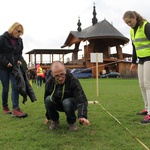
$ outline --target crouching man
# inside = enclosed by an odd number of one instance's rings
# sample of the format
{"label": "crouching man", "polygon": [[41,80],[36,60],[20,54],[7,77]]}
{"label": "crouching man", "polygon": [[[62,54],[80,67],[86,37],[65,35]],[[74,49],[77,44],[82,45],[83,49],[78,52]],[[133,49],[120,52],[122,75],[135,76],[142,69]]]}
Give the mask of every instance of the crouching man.
{"label": "crouching man", "polygon": [[90,123],[87,119],[87,110],[88,102],[85,94],[78,79],[73,76],[70,72],[70,71],[66,69],[63,63],[59,61],[56,61],[52,63],[51,67],[51,71],[52,75],[46,83],[45,88],[44,100],[45,102],[46,114],[47,120],[50,120],[50,129],[53,130],[57,129],[59,122],[59,111],[65,113],[66,115],[66,119],[69,126],[69,130],[74,131],[76,131],[78,128],[76,124],[76,116],[75,111],[78,110],[78,120],[80,124],[84,124],[89,125]]}

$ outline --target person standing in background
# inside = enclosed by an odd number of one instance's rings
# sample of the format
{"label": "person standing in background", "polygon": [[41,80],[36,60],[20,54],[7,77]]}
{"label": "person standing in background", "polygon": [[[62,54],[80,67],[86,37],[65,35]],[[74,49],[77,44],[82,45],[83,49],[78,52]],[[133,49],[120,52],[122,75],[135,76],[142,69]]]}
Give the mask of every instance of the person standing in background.
{"label": "person standing in background", "polygon": [[39,63],[37,66],[37,83],[38,87],[41,87],[42,85],[42,80],[43,74],[43,70],[40,65]]}
{"label": "person standing in background", "polygon": [[43,70],[43,73],[42,80],[44,84],[46,80],[46,72],[44,68]]}
{"label": "person standing in background", "polygon": [[30,73],[30,78],[32,81],[32,83],[36,83],[36,72],[35,74],[36,71],[35,70],[31,70]]}
{"label": "person standing in background", "polygon": [[136,114],[139,115],[146,115],[143,120],[138,123],[143,124],[150,124],[150,23],[139,14],[135,11],[128,11],[124,13],[123,18],[123,19],[127,25],[131,27],[130,32],[133,48],[133,50],[132,63],[130,67],[130,71],[134,71],[135,69],[137,59],[138,57],[138,76],[139,84],[143,98],[144,102],[144,109],[140,112]]}
{"label": "person standing in background", "polygon": [[[24,28],[23,27],[20,23],[16,22],[4,33],[4,34],[0,36],[0,75],[2,86],[2,99],[3,113],[6,114],[10,114],[12,113],[12,116],[19,117],[17,118],[26,117],[29,115],[26,113],[22,112],[20,108],[19,107],[19,94],[17,86],[17,81],[15,77],[12,72],[15,65],[22,65],[24,60],[22,56],[23,46],[23,42],[21,36],[24,32]],[[12,94],[11,92],[12,106],[13,110],[11,112],[8,106],[8,98],[9,86],[9,82],[11,82]]]}
{"label": "person standing in background", "polygon": [[46,71],[46,75],[44,76],[46,76],[45,80],[47,81],[51,76],[51,71],[49,67]]}

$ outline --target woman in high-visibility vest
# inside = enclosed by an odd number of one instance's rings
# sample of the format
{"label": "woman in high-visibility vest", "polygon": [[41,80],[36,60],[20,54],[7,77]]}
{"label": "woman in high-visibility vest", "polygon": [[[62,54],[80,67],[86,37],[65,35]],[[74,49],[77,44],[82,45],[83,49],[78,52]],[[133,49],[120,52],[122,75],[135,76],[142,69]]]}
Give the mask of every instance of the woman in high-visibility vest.
{"label": "woman in high-visibility vest", "polygon": [[138,74],[139,84],[143,98],[144,102],[144,109],[140,112],[136,114],[139,115],[145,115],[144,119],[141,122],[140,120],[140,124],[149,124],[150,122],[150,23],[139,14],[137,12],[133,11],[128,11],[124,13],[123,19],[127,25],[131,27],[130,32],[133,48],[133,50],[132,63],[130,67],[130,71],[135,71],[135,68],[137,60],[138,60]]}
{"label": "woman in high-visibility vest", "polygon": [[40,65],[39,63],[37,66],[37,83],[38,87],[41,87],[42,86],[42,82],[43,70]]}

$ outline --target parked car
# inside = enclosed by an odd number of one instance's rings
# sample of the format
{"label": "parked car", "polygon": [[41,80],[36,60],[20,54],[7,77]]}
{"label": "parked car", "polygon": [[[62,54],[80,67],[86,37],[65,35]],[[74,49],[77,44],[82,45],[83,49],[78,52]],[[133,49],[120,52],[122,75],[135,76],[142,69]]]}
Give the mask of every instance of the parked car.
{"label": "parked car", "polygon": [[80,78],[92,78],[92,69],[87,68],[89,69],[85,68],[79,68],[71,70],[71,72],[75,77]]}
{"label": "parked car", "polygon": [[108,73],[100,75],[100,78],[120,78],[121,74],[118,72],[111,72],[109,73]]}
{"label": "parked car", "polygon": [[74,68],[76,69],[72,69],[71,72],[72,74],[77,73],[87,68]]}

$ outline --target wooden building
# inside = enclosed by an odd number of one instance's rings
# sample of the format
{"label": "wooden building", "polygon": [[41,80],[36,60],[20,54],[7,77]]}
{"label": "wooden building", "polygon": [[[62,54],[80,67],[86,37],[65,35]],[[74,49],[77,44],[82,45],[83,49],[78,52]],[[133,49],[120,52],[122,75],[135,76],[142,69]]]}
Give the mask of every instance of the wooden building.
{"label": "wooden building", "polygon": [[[93,8],[93,12],[92,25],[82,30],[81,27],[80,17],[78,20],[78,24],[77,22],[78,27],[77,31],[71,31],[68,36],[65,42],[61,47],[61,49],[35,49],[28,52],[25,54],[29,54],[29,61],[31,61],[31,55],[34,55],[34,64],[36,64],[36,55],[39,54],[41,55],[40,59],[40,63],[43,64],[42,55],[44,54],[51,55],[50,60],[50,62],[54,62],[53,61],[54,54],[60,54],[64,58],[65,54],[72,53],[72,61],[70,61],[66,64],[67,68],[77,68],[79,67],[92,68],[94,78],[95,76],[96,78],[96,63],[91,63],[90,56],[91,53],[102,53],[103,55],[103,61],[102,63],[98,63],[98,73],[102,72],[102,70],[106,70],[106,72],[112,71],[116,71],[122,73],[126,72],[123,70],[129,69],[131,62],[132,61],[126,61],[127,58],[131,59],[131,54],[124,54],[122,51],[122,46],[123,46],[129,42],[129,39],[126,37],[121,33],[111,24],[105,19],[99,22],[97,18],[96,17],[96,10],[94,5]],[[79,47],[81,42],[85,42],[86,40],[88,44],[84,46],[84,55],[82,59],[80,61],[78,58],[78,52],[80,51]],[[116,48],[116,54],[111,54],[110,50],[111,46]],[[65,47],[69,47],[71,46],[74,45],[74,49],[64,49]]]}
{"label": "wooden building", "polygon": [[[99,22],[97,18],[96,19],[96,14],[95,5],[93,8],[93,12],[92,25],[82,30],[81,27],[81,23],[79,18],[78,23],[78,31],[71,31],[68,36],[63,46],[61,47],[63,48],[67,46],[75,45],[75,50],[77,50],[80,44],[80,42],[84,41],[88,41],[89,44],[84,46],[84,55],[85,67],[88,68],[92,68],[93,70],[93,75],[96,76],[96,74],[95,63],[91,63],[90,58],[90,54],[93,53],[103,53],[103,63],[99,63],[98,73],[99,72],[103,71],[101,70],[106,70],[106,72],[109,72],[110,70],[115,71],[117,71],[121,73],[123,68],[129,68],[131,61],[126,61],[126,57],[127,58],[132,56],[129,54],[123,54],[121,45],[123,46],[129,42],[129,39],[126,37],[121,33],[111,24],[105,19]],[[117,52],[113,57],[111,53],[110,54],[110,49],[111,47],[115,47]]]}

